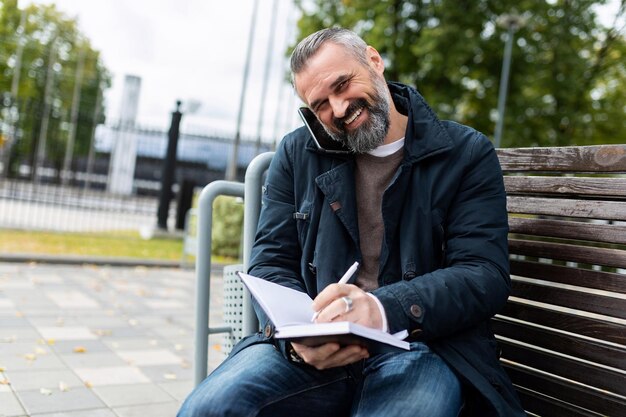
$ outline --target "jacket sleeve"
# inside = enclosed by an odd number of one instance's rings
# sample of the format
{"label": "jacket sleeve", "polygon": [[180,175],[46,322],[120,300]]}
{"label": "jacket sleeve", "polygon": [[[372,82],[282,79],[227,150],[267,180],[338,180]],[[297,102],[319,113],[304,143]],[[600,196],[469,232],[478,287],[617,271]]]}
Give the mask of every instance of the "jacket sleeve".
{"label": "jacket sleeve", "polygon": [[[280,144],[270,164],[262,196],[262,205],[254,244],[252,248],[248,272],[253,275],[306,293],[299,269],[301,254],[301,250],[297,237],[296,221],[294,219],[295,208],[294,203],[293,177],[294,175],[292,162],[288,149],[290,141],[286,137]],[[257,303],[253,302],[256,313],[262,328],[273,325]],[[276,345],[282,352],[287,357],[286,346],[283,342]]]}
{"label": "jacket sleeve", "polygon": [[400,281],[377,289],[373,291],[384,306],[391,332],[407,329],[424,341],[446,336],[484,321],[496,314],[504,305],[510,291],[507,236],[508,224],[505,193],[501,169],[494,148],[485,136],[472,130],[466,143],[461,160],[464,167],[456,193],[452,198],[444,222],[444,264],[442,268],[406,281]]}

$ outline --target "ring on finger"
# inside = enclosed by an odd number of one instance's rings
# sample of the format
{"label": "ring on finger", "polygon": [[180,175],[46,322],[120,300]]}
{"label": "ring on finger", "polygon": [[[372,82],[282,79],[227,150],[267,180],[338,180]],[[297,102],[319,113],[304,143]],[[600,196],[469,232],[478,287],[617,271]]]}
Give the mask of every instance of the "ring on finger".
{"label": "ring on finger", "polygon": [[344,314],[350,312],[353,308],[353,301],[350,297],[346,296],[344,296],[340,298],[345,304],[345,309]]}

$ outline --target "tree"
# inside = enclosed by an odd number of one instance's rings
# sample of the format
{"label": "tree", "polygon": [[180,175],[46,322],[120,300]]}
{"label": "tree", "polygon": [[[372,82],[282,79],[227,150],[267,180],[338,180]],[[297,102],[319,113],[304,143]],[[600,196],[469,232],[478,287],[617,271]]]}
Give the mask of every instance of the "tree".
{"label": "tree", "polygon": [[[48,97],[49,121],[45,134],[45,160],[59,172],[63,161],[71,121],[70,117],[78,60],[83,59],[83,73],[80,92],[80,104],[76,129],[74,155],[84,155],[88,152],[93,126],[103,120],[94,121],[94,111],[98,97],[102,98],[102,91],[110,86],[110,74],[101,62],[99,52],[92,47],[88,39],[79,31],[76,21],[67,17],[52,5],[30,5],[21,11],[18,7],[17,0],[0,0],[0,98],[0,130],[5,138],[12,134],[12,127],[16,123],[15,142],[11,154],[13,171],[18,163],[26,162],[32,167],[35,161],[46,102],[46,82],[50,85]],[[19,78],[17,93],[14,98],[11,89],[16,74]],[[11,108],[17,110],[17,121],[10,119]],[[9,148],[5,142],[5,153]],[[20,42],[22,50],[20,55]]]}
{"label": "tree", "polygon": [[[377,48],[387,63],[386,74],[388,79],[401,81],[417,87],[440,117],[459,121],[491,135],[495,127],[498,90],[506,30],[496,24],[499,16],[509,13],[519,14],[526,24],[516,32],[502,146],[547,146],[622,142],[626,136],[626,96],[621,92],[626,91],[626,41],[618,18],[612,27],[603,27],[598,21],[594,8],[606,1],[578,0],[412,0],[297,0],[302,16],[298,23],[299,38],[321,28],[337,25],[353,29],[369,43]],[[626,0],[621,0],[618,16],[623,18]]]}

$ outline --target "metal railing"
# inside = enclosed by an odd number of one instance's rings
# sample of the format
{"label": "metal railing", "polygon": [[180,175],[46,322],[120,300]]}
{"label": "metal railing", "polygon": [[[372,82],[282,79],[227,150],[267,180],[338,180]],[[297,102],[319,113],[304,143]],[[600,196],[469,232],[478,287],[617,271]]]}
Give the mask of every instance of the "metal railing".
{"label": "metal railing", "polygon": [[[232,326],[209,327],[209,310],[211,266],[211,244],[213,205],[215,198],[221,195],[244,197],[243,267],[247,271],[261,206],[262,184],[263,176],[269,165],[273,156],[273,152],[266,152],[255,157],[249,165],[246,171],[244,184],[230,181],[215,181],[206,186],[201,192],[198,207],[198,226],[196,266],[196,319],[194,377],[194,382],[196,386],[207,376],[208,357],[208,335],[219,333],[232,333]],[[242,329],[242,337],[255,332],[258,325],[249,295],[246,289],[241,305]]]}

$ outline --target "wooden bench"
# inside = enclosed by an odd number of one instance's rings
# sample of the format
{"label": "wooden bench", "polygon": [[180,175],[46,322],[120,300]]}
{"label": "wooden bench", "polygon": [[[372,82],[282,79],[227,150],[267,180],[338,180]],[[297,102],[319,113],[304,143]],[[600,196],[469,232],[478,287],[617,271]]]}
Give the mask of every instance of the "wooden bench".
{"label": "wooden bench", "polygon": [[[509,242],[513,288],[509,304],[491,322],[502,347],[502,362],[513,380],[529,415],[547,417],[606,416],[626,416],[626,200],[626,145],[584,147],[499,149],[498,154],[505,174],[511,234]],[[208,305],[198,309],[196,385],[206,376]],[[237,307],[229,322],[239,330],[226,341],[232,344],[253,330],[241,331],[240,327],[254,329],[253,319],[243,317],[241,307]],[[254,207],[246,214],[244,240],[244,261],[248,258],[259,209]],[[246,186],[257,193],[246,194],[246,207],[260,204],[260,182],[255,175],[253,181],[246,180]],[[197,272],[199,288],[209,287],[210,267],[201,267],[207,260],[200,256]],[[210,223],[210,199],[200,209],[201,231]],[[264,164],[256,163],[257,171],[265,170],[272,154],[268,153],[257,157]],[[205,233],[200,236],[201,253],[210,253],[210,242]],[[199,302],[208,299],[208,289],[198,291]],[[242,285],[233,279],[230,285]]]}
{"label": "wooden bench", "polygon": [[502,349],[502,363],[513,380],[528,414],[547,417],[602,416],[626,416],[626,175],[626,144],[579,147],[498,149],[498,153],[505,176],[509,211],[512,295],[504,311],[493,319],[492,324]]}

